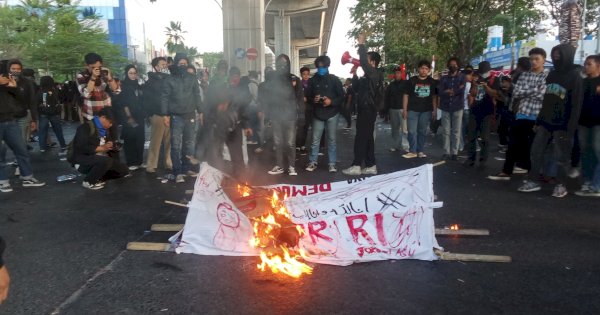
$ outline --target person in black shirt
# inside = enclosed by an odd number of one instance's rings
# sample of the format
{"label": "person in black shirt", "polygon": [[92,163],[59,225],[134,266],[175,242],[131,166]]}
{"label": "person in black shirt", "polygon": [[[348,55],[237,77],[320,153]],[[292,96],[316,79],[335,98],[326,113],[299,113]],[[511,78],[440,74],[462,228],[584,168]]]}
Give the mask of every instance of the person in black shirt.
{"label": "person in black shirt", "polygon": [[430,123],[431,119],[436,119],[437,109],[437,99],[436,82],[429,74],[431,70],[431,62],[424,60],[419,62],[418,67],[418,75],[411,78],[408,82],[403,98],[403,118],[407,120],[409,147],[409,152],[403,155],[404,158],[426,157],[425,153],[423,152],[426,140],[427,129]]}

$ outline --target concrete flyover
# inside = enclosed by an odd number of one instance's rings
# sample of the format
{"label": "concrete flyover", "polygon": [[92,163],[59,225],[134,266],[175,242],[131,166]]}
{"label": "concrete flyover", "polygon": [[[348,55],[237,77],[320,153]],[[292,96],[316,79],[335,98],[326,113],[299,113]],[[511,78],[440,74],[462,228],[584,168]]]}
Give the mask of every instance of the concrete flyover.
{"label": "concrete flyover", "polygon": [[[262,73],[266,66],[273,66],[275,56],[283,53],[289,55],[292,63],[292,72],[298,73],[301,66],[311,64],[316,57],[327,52],[331,31],[338,6],[340,0],[223,0],[224,58],[229,61],[230,67],[234,65],[240,68],[243,74],[250,70],[255,70]],[[249,58],[242,51],[247,51],[249,47],[256,49],[256,59]]]}

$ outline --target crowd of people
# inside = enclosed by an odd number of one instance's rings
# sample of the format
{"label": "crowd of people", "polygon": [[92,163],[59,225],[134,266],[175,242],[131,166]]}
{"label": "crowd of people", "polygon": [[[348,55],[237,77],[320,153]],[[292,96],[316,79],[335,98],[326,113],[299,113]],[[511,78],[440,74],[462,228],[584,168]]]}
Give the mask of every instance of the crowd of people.
{"label": "crowd of people", "polygon": [[[142,80],[136,65],[125,66],[121,80],[104,66],[102,57],[94,53],[85,55],[86,68],[78,74],[74,84],[56,84],[51,76],[40,77],[39,84],[25,75],[21,62],[14,60],[4,62],[5,73],[0,77],[0,135],[2,140],[0,178],[0,191],[12,191],[4,160],[7,148],[13,151],[23,186],[44,186],[33,176],[27,146],[31,130],[37,130],[40,153],[59,145],[59,152],[84,175],[83,187],[94,190],[103,188],[107,179],[128,176],[140,167],[153,174],[161,166],[167,174],[164,178],[181,184],[187,176],[195,176],[202,160],[242,178],[248,165],[248,145],[254,145],[257,156],[264,150],[267,139],[272,139],[275,160],[268,174],[297,176],[296,154],[308,154],[307,173],[319,169],[318,156],[327,154],[327,172],[337,172],[337,138],[338,120],[343,117],[349,130],[355,119],[354,159],[342,172],[350,176],[377,174],[375,128],[377,117],[381,116],[390,121],[393,144],[389,149],[407,159],[427,157],[426,146],[428,132],[440,124],[444,160],[457,161],[463,155],[465,166],[485,165],[490,155],[490,133],[497,130],[501,151],[507,153],[502,171],[487,177],[492,180],[508,180],[516,173],[528,173],[518,191],[525,192],[541,190],[540,181],[555,183],[553,197],[563,197],[567,194],[565,179],[582,174],[582,185],[576,195],[600,197],[600,102],[600,56],[589,56],[582,67],[573,64],[574,47],[564,44],[554,47],[549,56],[553,64],[552,69],[545,69],[546,53],[542,48],[531,49],[528,57],[519,58],[516,69],[509,73],[493,70],[487,60],[479,63],[477,69],[467,65],[462,69],[458,58],[449,58],[442,76],[433,75],[431,63],[427,60],[419,61],[416,75],[407,78],[400,67],[393,68],[393,80],[387,84],[379,65],[381,58],[378,53],[366,50],[364,34],[357,37],[362,77],[357,75],[358,64],[352,69],[353,77],[343,80],[328,72],[331,61],[328,56],[320,56],[314,60],[315,73],[311,76],[309,67],[300,68],[300,78],[292,73],[289,56],[282,54],[275,59],[275,69],[265,68],[263,83],[255,70],[243,76],[237,67],[231,67],[222,59],[211,79],[204,70],[200,75],[185,55],[153,58],[146,80]],[[61,127],[61,115],[81,120],[73,141],[66,143]],[[146,125],[150,130],[149,148],[144,162]],[[48,131],[51,126],[58,144],[49,140]],[[77,115],[69,113],[74,106],[79,110]]]}

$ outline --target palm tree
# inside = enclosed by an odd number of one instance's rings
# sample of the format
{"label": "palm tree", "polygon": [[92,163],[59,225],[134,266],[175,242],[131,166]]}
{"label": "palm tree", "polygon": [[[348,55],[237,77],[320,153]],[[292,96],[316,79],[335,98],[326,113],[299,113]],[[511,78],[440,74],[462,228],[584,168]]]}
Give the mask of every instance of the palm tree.
{"label": "palm tree", "polygon": [[184,38],[182,34],[187,33],[187,31],[183,31],[181,27],[181,22],[177,21],[179,22],[170,21],[170,26],[166,28],[165,33],[167,36],[167,41],[164,45],[168,47],[172,45],[176,45],[183,44],[183,42]]}

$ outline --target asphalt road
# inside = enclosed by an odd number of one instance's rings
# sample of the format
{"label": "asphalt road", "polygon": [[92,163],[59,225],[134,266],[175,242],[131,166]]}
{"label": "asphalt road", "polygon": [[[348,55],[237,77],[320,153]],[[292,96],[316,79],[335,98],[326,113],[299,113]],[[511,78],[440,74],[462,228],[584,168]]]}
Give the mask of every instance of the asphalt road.
{"label": "asphalt road", "polygon": [[[436,227],[442,227],[456,223],[465,228],[487,228],[492,235],[485,237],[438,237],[438,242],[450,252],[510,255],[513,263],[471,263],[440,261],[431,262],[408,260],[357,264],[346,267],[315,265],[314,273],[297,280],[256,270],[257,259],[154,252],[125,251],[125,244],[134,240],[164,242],[172,233],[148,232],[152,223],[184,223],[187,209],[163,204],[163,200],[186,201],[185,190],[193,188],[193,178],[183,184],[161,183],[155,176],[137,170],[133,177],[108,182],[105,189],[92,192],[81,187],[81,179],[71,183],[56,183],[56,176],[72,172],[66,162],[59,161],[56,152],[39,153],[36,149],[31,153],[35,175],[49,184],[41,188],[23,188],[13,179],[14,192],[0,194],[0,233],[8,243],[6,259],[13,280],[8,301],[0,307],[1,314],[203,314],[600,314],[600,200],[580,198],[571,194],[562,199],[550,198],[552,186],[547,186],[540,192],[525,194],[516,191],[520,181],[518,177],[509,182],[492,182],[484,177],[499,170],[502,162],[492,159],[486,167],[467,168],[454,161],[435,168],[434,191],[445,206],[435,212]],[[273,166],[268,150],[251,162],[252,184],[283,183],[318,183],[348,179],[340,172],[330,175],[324,168],[309,174],[300,168],[306,163],[306,156],[299,156],[297,177],[267,175],[266,171]],[[406,160],[400,157],[401,152],[388,152],[390,141],[388,124],[378,124],[376,155],[380,174],[437,161],[441,155],[438,140],[430,136],[429,158]],[[339,169],[347,167],[352,159],[352,132],[340,130],[338,146]],[[574,179],[568,186],[573,192],[577,187]],[[74,126],[69,124],[67,134],[72,135]]]}

